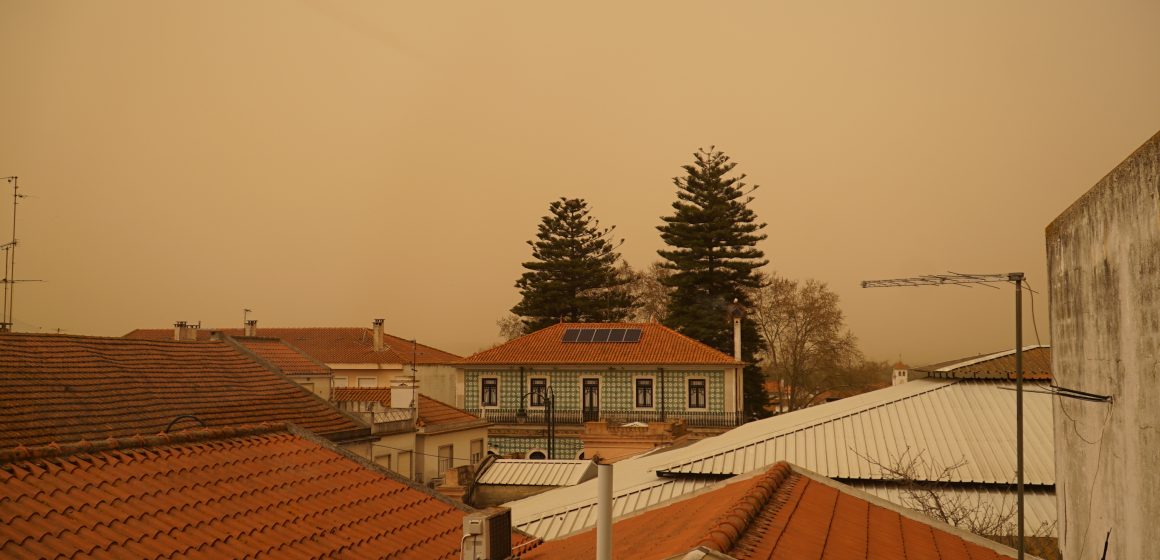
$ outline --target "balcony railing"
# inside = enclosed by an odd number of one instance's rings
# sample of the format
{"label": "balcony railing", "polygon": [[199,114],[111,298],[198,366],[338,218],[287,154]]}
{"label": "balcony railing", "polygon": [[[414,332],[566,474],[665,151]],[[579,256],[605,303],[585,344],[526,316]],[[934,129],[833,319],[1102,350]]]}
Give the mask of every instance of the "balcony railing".
{"label": "balcony railing", "polygon": [[[557,425],[580,425],[585,421],[595,420],[594,416],[613,424],[624,424],[632,422],[640,422],[661,421],[661,412],[653,410],[600,410],[594,415],[592,410],[564,410],[558,409],[554,412]],[[667,420],[683,419],[688,427],[732,428],[744,422],[743,413],[737,412],[680,411],[666,411],[663,418]],[[522,412],[511,409],[490,409],[468,408],[467,412],[484,418],[491,422],[499,424],[546,424],[547,420],[545,411],[541,409],[529,409]]]}

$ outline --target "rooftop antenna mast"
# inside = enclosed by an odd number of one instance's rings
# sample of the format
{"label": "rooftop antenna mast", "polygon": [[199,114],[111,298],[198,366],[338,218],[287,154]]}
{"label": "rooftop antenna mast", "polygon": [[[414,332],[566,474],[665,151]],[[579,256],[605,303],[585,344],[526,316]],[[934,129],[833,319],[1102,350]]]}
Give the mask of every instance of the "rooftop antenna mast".
{"label": "rooftop antenna mast", "polygon": [[1017,463],[1016,467],[1017,493],[1018,559],[1023,560],[1025,556],[1024,495],[1023,408],[1022,313],[1021,300],[1024,276],[1023,272],[1015,272],[1004,274],[964,274],[951,272],[945,275],[929,275],[907,278],[862,281],[862,288],[958,285],[965,287],[980,285],[998,289],[990,284],[1012,282],[1015,287],[1015,343],[1016,381],[1016,445]]}
{"label": "rooftop antenna mast", "polygon": [[2,311],[2,320],[0,320],[0,332],[10,332],[13,327],[13,315],[15,284],[15,250],[17,244],[16,231],[16,215],[18,200],[26,196],[19,193],[18,176],[9,176],[3,178],[13,186],[12,231],[11,241],[1,246],[5,252],[5,275],[3,281],[4,287]]}

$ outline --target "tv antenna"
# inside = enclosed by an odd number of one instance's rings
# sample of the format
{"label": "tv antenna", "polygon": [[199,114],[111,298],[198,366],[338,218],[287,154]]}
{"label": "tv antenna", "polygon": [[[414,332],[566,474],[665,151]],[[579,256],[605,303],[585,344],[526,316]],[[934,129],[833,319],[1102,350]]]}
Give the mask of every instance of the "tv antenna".
{"label": "tv antenna", "polygon": [[0,311],[0,332],[10,332],[13,327],[13,315],[15,282],[39,282],[43,280],[15,280],[15,250],[18,243],[16,235],[16,212],[19,199],[27,196],[19,193],[18,176],[2,177],[13,186],[13,203],[12,234],[11,241],[0,246],[5,253],[5,272],[4,277],[0,282],[4,284],[2,307]]}
{"label": "tv antenna", "polygon": [[1025,552],[1025,544],[1024,461],[1023,402],[1024,382],[1022,336],[1022,292],[1025,288],[1024,283],[1024,275],[1021,271],[1002,274],[967,274],[951,272],[947,274],[877,280],[861,281],[862,288],[934,286],[954,285],[966,287],[977,285],[998,289],[996,283],[1014,283],[1015,309],[1015,353],[1016,379],[1016,468],[1017,490],[1017,559],[1023,560]]}

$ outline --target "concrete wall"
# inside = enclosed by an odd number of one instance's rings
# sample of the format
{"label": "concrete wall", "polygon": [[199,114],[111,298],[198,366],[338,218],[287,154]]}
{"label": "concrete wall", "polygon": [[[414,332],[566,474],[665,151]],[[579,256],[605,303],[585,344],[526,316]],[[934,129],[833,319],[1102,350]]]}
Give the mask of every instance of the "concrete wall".
{"label": "concrete wall", "polygon": [[417,446],[419,451],[424,454],[420,460],[420,471],[423,481],[427,481],[444,476],[444,472],[438,470],[438,451],[440,447],[449,445],[453,446],[451,468],[469,464],[470,454],[470,441],[475,440],[483,440],[483,455],[485,456],[489,445],[487,426],[435,434],[419,434]]}
{"label": "concrete wall", "polygon": [[1151,558],[1160,550],[1160,532],[1156,528],[1160,513],[1160,438],[1160,138],[1157,134],[1049,225],[1047,235],[1053,365],[1057,385],[1114,397],[1112,404],[1055,398],[1054,421],[1061,549],[1065,558],[1099,558],[1110,530],[1107,558]]}

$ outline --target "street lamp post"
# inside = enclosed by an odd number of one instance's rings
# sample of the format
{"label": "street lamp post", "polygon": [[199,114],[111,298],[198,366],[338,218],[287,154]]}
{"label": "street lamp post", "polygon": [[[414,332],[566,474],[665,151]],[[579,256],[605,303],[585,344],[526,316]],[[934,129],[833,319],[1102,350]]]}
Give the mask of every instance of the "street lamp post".
{"label": "street lamp post", "polygon": [[549,385],[544,391],[530,391],[520,396],[520,407],[517,413],[517,422],[525,422],[527,418],[524,406],[525,399],[534,394],[541,395],[544,403],[545,421],[547,429],[547,451],[548,459],[555,459],[556,431],[555,404],[554,393]]}

